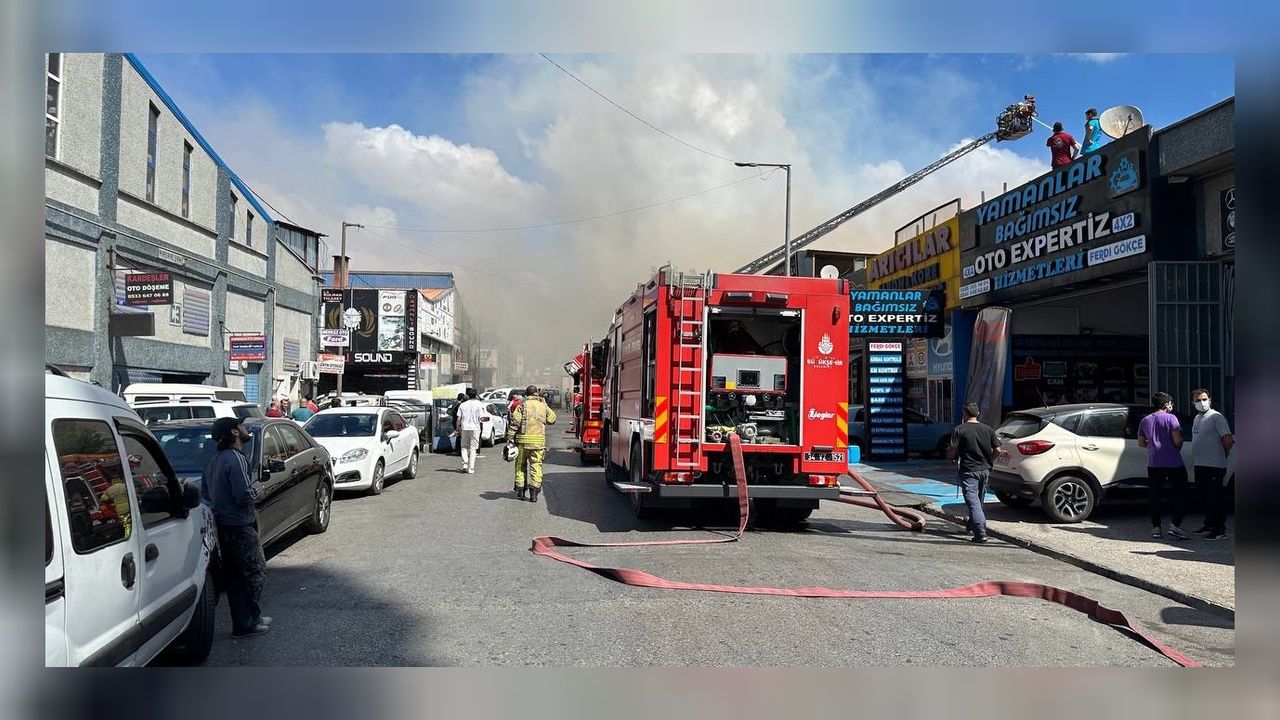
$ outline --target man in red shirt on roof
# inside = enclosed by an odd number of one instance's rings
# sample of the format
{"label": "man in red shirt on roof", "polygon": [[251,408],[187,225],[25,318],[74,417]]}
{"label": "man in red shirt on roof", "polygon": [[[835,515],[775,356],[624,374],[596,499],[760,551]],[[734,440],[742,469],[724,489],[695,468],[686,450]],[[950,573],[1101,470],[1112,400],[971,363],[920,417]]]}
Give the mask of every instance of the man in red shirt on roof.
{"label": "man in red shirt on roof", "polygon": [[1052,164],[1054,168],[1070,164],[1078,153],[1078,145],[1072,136],[1064,130],[1061,122],[1055,122],[1053,126],[1054,133],[1047,141],[1045,145],[1051,149]]}

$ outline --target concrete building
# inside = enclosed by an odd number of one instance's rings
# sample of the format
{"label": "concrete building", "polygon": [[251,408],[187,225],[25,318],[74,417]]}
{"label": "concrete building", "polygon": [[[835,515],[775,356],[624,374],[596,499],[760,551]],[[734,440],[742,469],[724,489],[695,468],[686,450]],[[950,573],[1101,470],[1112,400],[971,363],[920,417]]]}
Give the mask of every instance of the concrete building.
{"label": "concrete building", "polygon": [[[46,57],[46,360],[73,375],[117,391],[134,382],[193,382],[244,388],[248,396],[264,404],[278,387],[296,387],[301,360],[314,356],[320,281],[306,255],[318,256],[319,233],[276,220],[221,158],[135,56],[128,54],[54,54]],[[241,335],[238,355],[251,360],[231,360],[231,336]],[[138,275],[151,275],[148,289],[139,285]]]}

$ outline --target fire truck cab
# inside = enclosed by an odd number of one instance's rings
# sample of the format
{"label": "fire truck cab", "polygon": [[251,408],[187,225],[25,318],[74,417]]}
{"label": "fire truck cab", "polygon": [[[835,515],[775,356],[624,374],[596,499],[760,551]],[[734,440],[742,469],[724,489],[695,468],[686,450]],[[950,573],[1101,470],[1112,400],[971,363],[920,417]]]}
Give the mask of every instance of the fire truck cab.
{"label": "fire truck cab", "polygon": [[601,440],[606,477],[612,486],[631,495],[633,511],[639,516],[652,507],[677,507],[738,496],[727,436],[736,432],[742,443],[749,491],[758,517],[785,522],[801,522],[822,499],[838,497],[837,476],[847,471],[848,419],[848,345],[849,288],[846,280],[709,273],[698,276],[673,272],[668,266],[636,290],[616,312],[607,336],[601,341],[604,370]]}

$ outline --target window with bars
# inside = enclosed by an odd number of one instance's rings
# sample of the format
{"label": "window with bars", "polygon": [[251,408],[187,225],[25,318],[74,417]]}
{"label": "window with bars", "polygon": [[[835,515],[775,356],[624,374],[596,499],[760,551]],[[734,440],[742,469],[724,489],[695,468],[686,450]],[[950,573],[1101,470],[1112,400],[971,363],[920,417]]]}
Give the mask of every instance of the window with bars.
{"label": "window with bars", "polygon": [[158,127],[160,111],[153,103],[149,103],[147,160],[145,198],[149,202],[155,203],[156,168],[158,137]]}
{"label": "window with bars", "polygon": [[61,110],[60,103],[63,72],[62,67],[62,53],[49,53],[48,57],[46,75],[46,156],[57,159],[59,152]]}
{"label": "window with bars", "polygon": [[245,241],[248,246],[252,247],[252,231],[254,216],[251,211],[247,211],[246,216]]}
{"label": "window with bars", "polygon": [[193,149],[191,145],[184,141],[183,158],[183,167],[181,201],[181,213],[184,218],[190,218],[191,165]]}

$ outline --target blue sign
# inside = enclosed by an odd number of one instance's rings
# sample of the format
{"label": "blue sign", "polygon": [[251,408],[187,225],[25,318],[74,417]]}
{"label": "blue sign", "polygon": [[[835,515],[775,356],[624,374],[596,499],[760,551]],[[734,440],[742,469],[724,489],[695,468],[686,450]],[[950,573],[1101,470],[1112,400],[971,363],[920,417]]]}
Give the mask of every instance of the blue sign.
{"label": "blue sign", "polygon": [[1116,197],[1138,189],[1141,185],[1142,174],[1139,165],[1139,153],[1134,149],[1119,156],[1109,175],[1108,182],[1110,190],[1110,197]]}
{"label": "blue sign", "polygon": [[868,342],[866,435],[867,449],[870,456],[878,460],[906,460],[905,389],[906,384],[904,343],[900,341],[885,342]]}
{"label": "blue sign", "polygon": [[944,323],[945,285],[927,290],[855,290],[850,293],[850,335],[856,337],[886,336],[891,337],[942,336]]}

